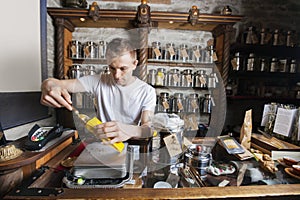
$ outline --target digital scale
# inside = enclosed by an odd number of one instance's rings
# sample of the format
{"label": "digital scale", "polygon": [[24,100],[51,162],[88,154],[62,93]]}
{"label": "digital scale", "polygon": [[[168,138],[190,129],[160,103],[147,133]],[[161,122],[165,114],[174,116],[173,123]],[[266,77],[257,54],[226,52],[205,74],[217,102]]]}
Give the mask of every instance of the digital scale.
{"label": "digital scale", "polygon": [[119,152],[114,148],[110,145],[103,144],[102,142],[93,142],[95,143],[88,144],[83,151],[74,162],[72,169],[67,173],[63,180],[67,187],[72,188],[115,188],[122,187],[127,181],[131,180],[133,172],[133,148],[129,146],[125,142],[125,147],[122,152]]}

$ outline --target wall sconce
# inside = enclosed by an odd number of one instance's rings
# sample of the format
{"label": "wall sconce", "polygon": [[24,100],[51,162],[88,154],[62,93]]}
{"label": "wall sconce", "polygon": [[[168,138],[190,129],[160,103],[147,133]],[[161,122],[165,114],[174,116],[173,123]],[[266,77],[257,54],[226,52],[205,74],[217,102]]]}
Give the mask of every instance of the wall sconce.
{"label": "wall sconce", "polygon": [[99,18],[99,13],[100,9],[97,3],[95,2],[93,2],[92,5],[89,6],[89,16],[94,20],[92,21],[97,21]]}
{"label": "wall sconce", "polygon": [[189,11],[189,16],[188,20],[191,24],[192,25],[194,26],[198,21],[199,13],[199,8],[198,10],[197,6],[193,5],[191,9]]}

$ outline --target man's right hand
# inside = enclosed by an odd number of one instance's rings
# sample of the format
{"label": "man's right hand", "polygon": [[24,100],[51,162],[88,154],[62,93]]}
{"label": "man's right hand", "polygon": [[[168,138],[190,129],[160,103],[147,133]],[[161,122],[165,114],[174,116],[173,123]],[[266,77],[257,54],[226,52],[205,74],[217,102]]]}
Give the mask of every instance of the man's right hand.
{"label": "man's right hand", "polygon": [[57,108],[65,107],[69,110],[71,111],[72,109],[72,103],[68,88],[69,88],[73,85],[74,85],[77,80],[60,80],[52,78],[51,78],[44,80],[41,86],[41,89],[42,93],[40,102],[44,105]]}

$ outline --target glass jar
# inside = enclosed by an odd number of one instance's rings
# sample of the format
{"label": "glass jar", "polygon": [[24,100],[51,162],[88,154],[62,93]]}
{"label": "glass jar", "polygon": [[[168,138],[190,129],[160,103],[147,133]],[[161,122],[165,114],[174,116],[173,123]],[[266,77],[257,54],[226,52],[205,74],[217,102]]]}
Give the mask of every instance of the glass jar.
{"label": "glass jar", "polygon": [[83,76],[83,72],[82,67],[81,65],[73,65],[69,67],[68,76],[70,79],[75,79],[79,78]]}
{"label": "glass jar", "polygon": [[192,47],[191,52],[191,56],[190,56],[193,62],[199,63],[203,60],[200,59],[202,59],[201,52],[201,47],[200,45],[196,45]]}
{"label": "glass jar", "polygon": [[261,58],[260,61],[260,70],[261,72],[268,71],[268,69],[267,60],[265,58]]}
{"label": "glass jar", "polygon": [[89,66],[86,66],[86,70],[84,71],[86,71],[85,75],[92,75],[96,74],[95,66],[91,65],[87,65]]}
{"label": "glass jar", "polygon": [[247,61],[247,71],[254,71],[255,57],[254,53],[250,53],[248,58]]}
{"label": "glass jar", "polygon": [[176,53],[175,44],[173,43],[168,43],[166,44],[165,53],[165,60],[169,60],[172,61],[176,60]]}
{"label": "glass jar", "polygon": [[160,93],[159,99],[157,107],[157,111],[160,112],[165,112],[165,113],[169,112],[170,108],[170,104],[169,93],[165,92],[161,92],[163,93]]}
{"label": "glass jar", "polygon": [[180,112],[184,112],[184,97],[183,93],[176,93],[175,92],[174,97],[172,101],[172,112],[178,113]]}
{"label": "glass jar", "polygon": [[297,71],[297,64],[296,59],[292,59],[290,63],[289,72],[292,73],[296,73]]}
{"label": "glass jar", "polygon": [[95,42],[89,41],[87,42],[86,42],[84,46],[83,51],[84,58],[88,58],[93,59],[98,58],[98,46]]}
{"label": "glass jar", "polygon": [[273,57],[275,58],[272,58],[270,65],[270,72],[277,72],[278,68],[278,62],[277,58]]}
{"label": "glass jar", "polygon": [[188,45],[184,44],[182,44],[179,46],[178,53],[178,60],[183,62],[187,62],[189,59],[189,54]]}
{"label": "glass jar", "polygon": [[156,42],[152,42],[152,59],[158,60],[162,59],[162,54],[161,43],[157,41]]}
{"label": "glass jar", "polygon": [[216,81],[217,83],[216,74],[215,73],[211,73],[208,77],[208,88],[216,88]]}
{"label": "glass jar", "polygon": [[158,68],[157,71],[155,81],[155,85],[160,86],[166,86],[166,77],[165,79],[166,75],[166,69],[162,68]]}
{"label": "glass jar", "polygon": [[182,86],[185,87],[193,87],[193,78],[194,74],[193,76],[192,71],[191,69],[186,69],[182,71],[183,76],[182,79],[182,84],[183,82]]}
{"label": "glass jar", "polygon": [[74,40],[70,42],[69,45],[69,57],[73,59],[78,59],[82,58],[82,46],[81,42],[77,41],[78,40]]}
{"label": "glass jar", "polygon": [[202,89],[207,88],[207,80],[208,82],[206,72],[205,70],[197,70],[199,71],[195,72],[194,77],[194,87],[197,87]]}
{"label": "glass jar", "polygon": [[240,65],[242,65],[242,61],[241,57],[240,52],[236,52],[232,61],[231,62],[232,66],[232,70],[237,71],[241,70],[242,66]]}
{"label": "glass jar", "polygon": [[193,94],[189,94],[187,101],[187,112],[189,112],[194,113],[199,112],[199,103],[198,94],[196,93],[191,93]]}
{"label": "glass jar", "polygon": [[100,41],[99,44],[99,58],[104,59],[106,58],[106,51],[107,45],[108,43],[104,41]]}
{"label": "glass jar", "polygon": [[212,103],[211,99],[211,95],[209,94],[205,94],[205,96],[202,103],[202,113],[209,113],[207,114],[211,113]]}
{"label": "glass jar", "polygon": [[150,69],[147,76],[147,83],[153,86],[155,85],[156,81],[156,77],[157,71],[154,69]]}
{"label": "glass jar", "polygon": [[172,69],[168,71],[167,75],[166,79],[167,77],[167,86],[179,86],[179,82],[180,82],[179,78],[178,74],[179,76],[179,69]]}

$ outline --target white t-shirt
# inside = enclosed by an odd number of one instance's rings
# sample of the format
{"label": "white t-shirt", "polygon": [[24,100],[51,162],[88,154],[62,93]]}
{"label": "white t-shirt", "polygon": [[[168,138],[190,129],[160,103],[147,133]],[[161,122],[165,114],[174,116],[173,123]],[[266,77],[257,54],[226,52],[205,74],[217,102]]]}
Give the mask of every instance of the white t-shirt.
{"label": "white t-shirt", "polygon": [[156,103],[156,96],[155,89],[146,83],[141,80],[137,78],[134,82],[127,86],[121,86],[116,84],[110,74],[104,74],[100,75],[96,74],[97,75],[84,76],[79,79],[86,91],[94,96],[97,108],[97,116],[102,122],[106,122],[115,120],[123,123],[135,125],[139,125],[141,118],[142,111],[148,110],[154,112]]}

